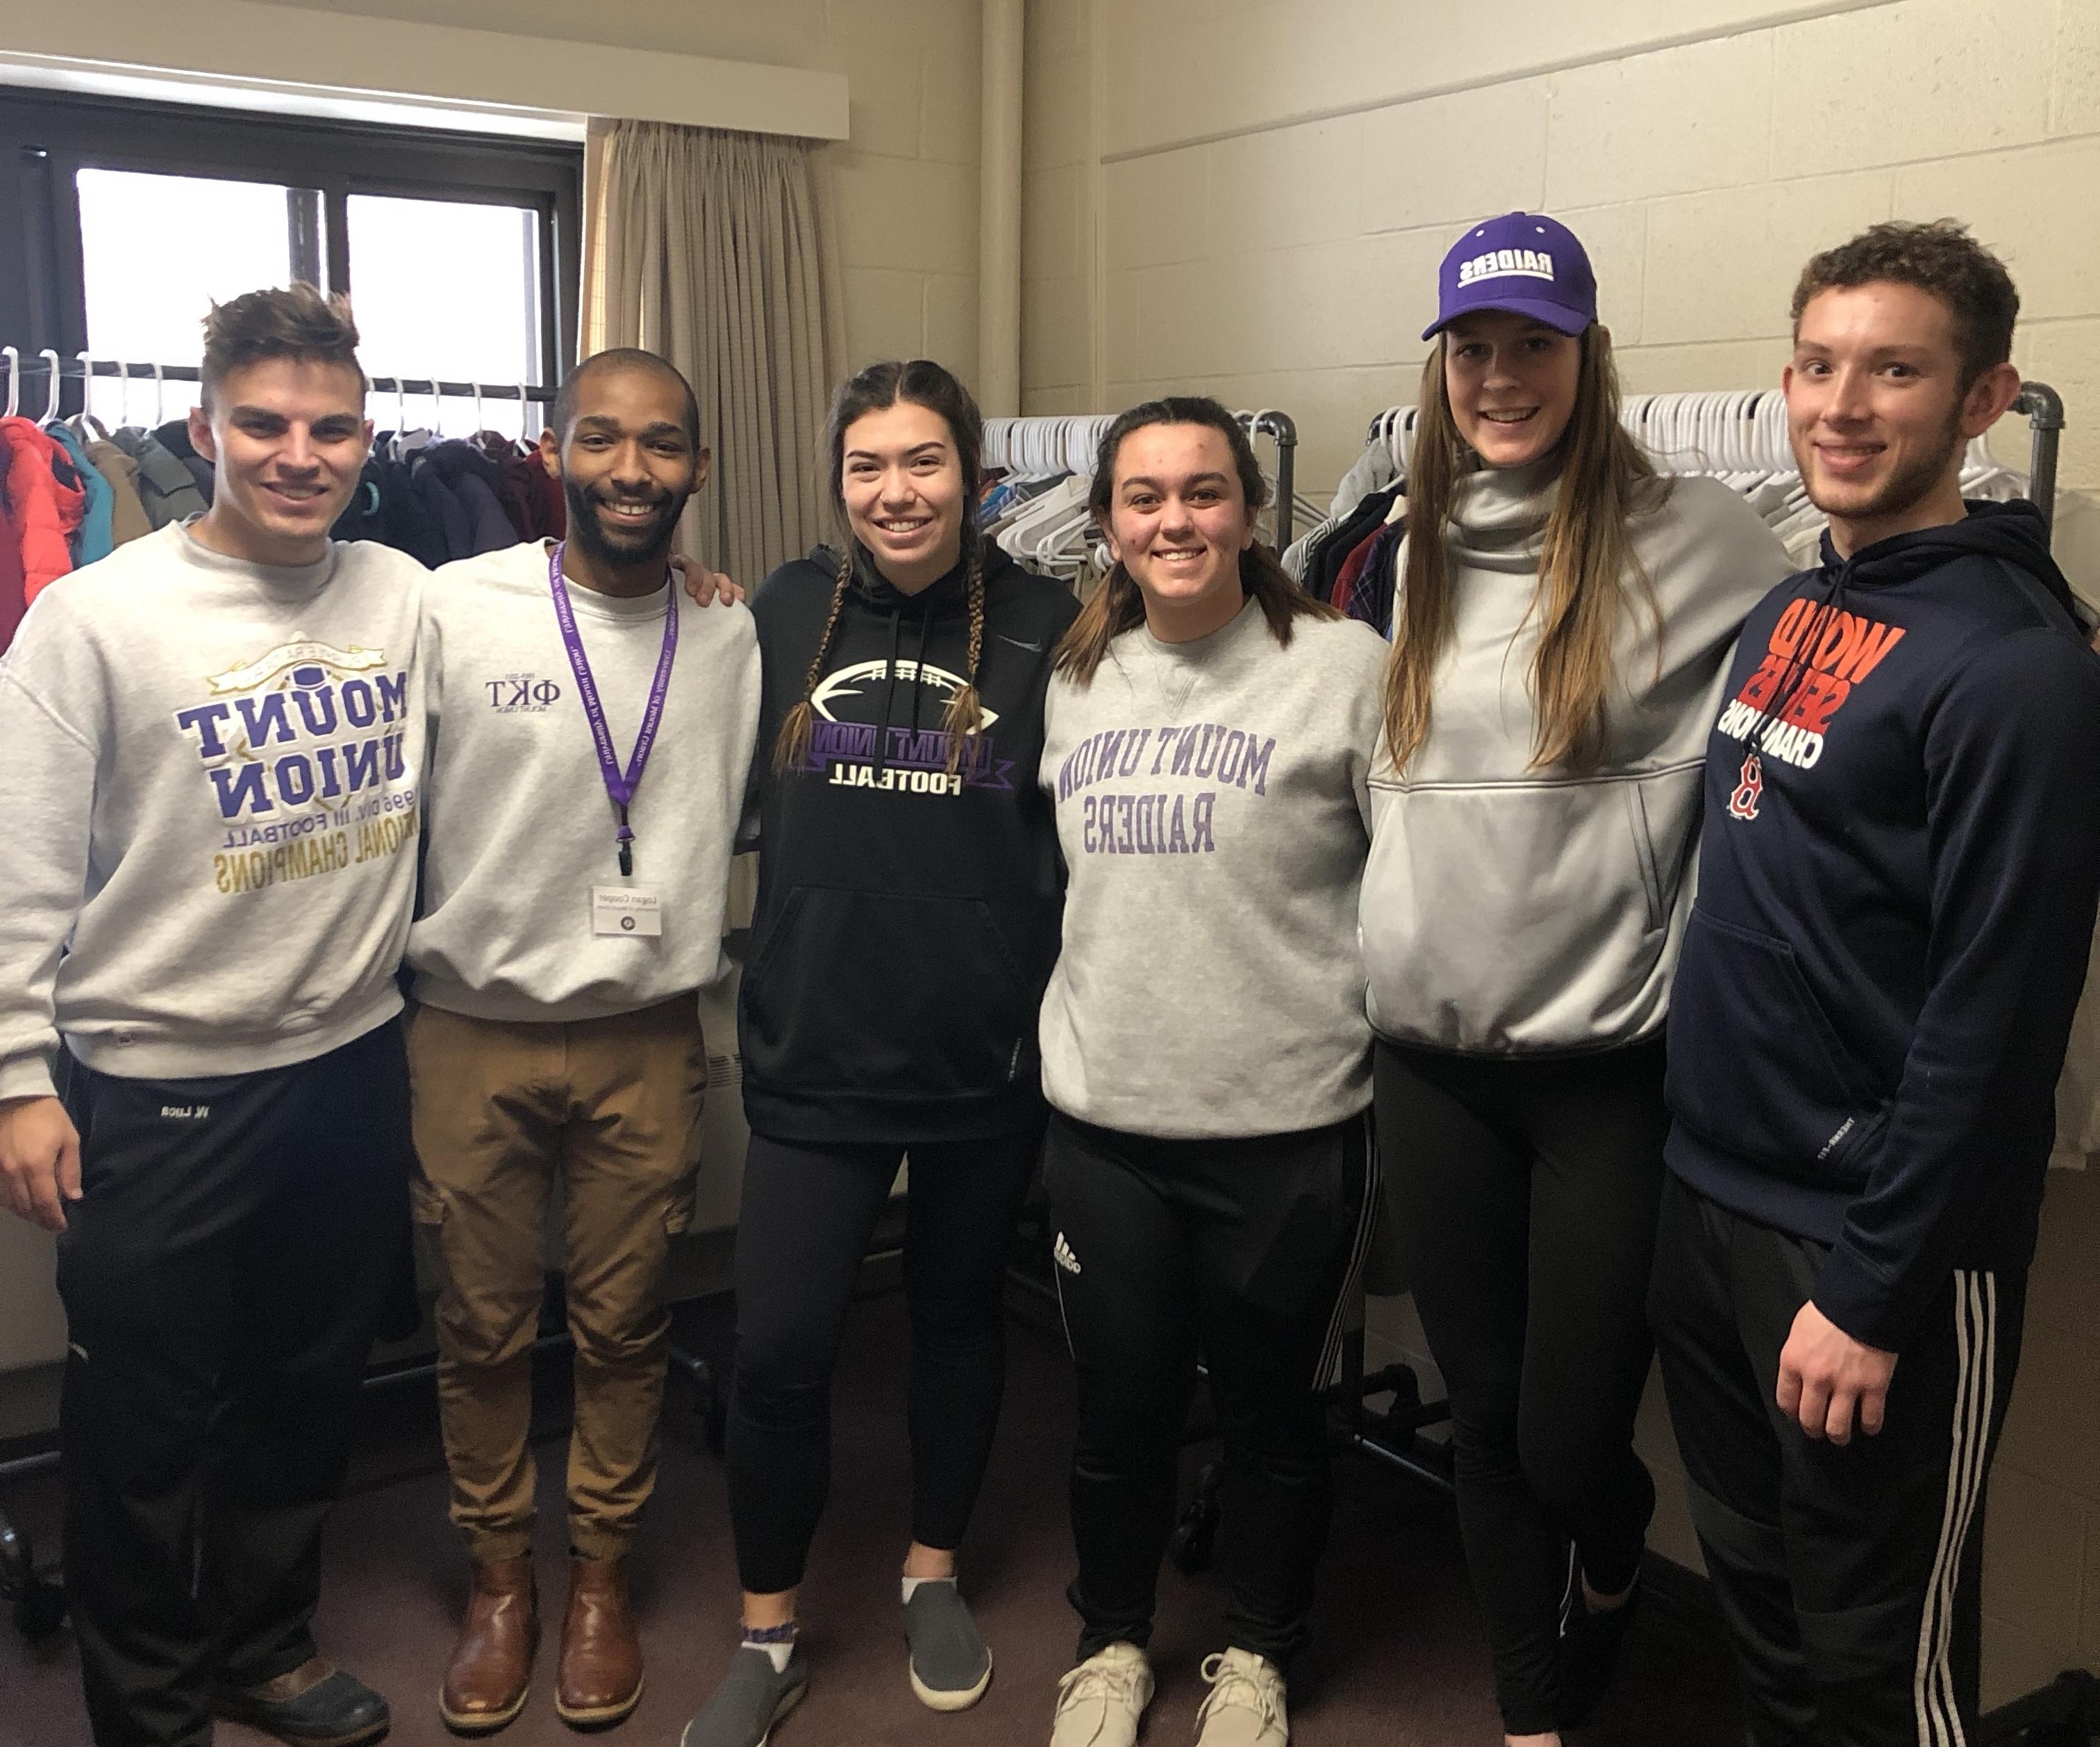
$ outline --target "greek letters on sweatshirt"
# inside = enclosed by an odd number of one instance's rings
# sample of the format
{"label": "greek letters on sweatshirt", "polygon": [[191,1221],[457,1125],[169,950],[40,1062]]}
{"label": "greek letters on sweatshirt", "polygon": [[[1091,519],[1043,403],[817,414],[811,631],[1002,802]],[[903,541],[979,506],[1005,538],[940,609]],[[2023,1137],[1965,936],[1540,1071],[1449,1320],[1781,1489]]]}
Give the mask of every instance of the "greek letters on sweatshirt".
{"label": "greek letters on sweatshirt", "polygon": [[752,597],[765,673],[758,749],[759,880],[752,952],[740,985],[739,1028],[746,1114],[755,1132],[819,1144],[982,1138],[1017,1132],[1042,1114],[1035,1020],[1057,946],[1061,891],[1053,820],[1035,781],[1050,657],[1078,607],[1063,585],[1022,571],[998,547],[985,548],[984,629],[976,677],[986,725],[975,753],[951,775],[944,709],[969,668],[969,624],[964,567],[914,595],[899,593],[860,554],[814,690],[812,734],[805,756],[784,772],[773,761],[782,721],[805,694],[833,598],[836,556],[824,548],[773,573]]}
{"label": "greek letters on sweatshirt", "polygon": [[2023,1268],[2031,1259],[2064,1047],[2087,966],[2100,876],[2100,665],[2074,629],[2041,519],[2030,505],[1974,504],[1963,522],[1889,539],[1791,578],[1749,617],[1709,740],[1700,887],[1669,1016],[1670,1166],[1693,1187],[1732,1209],[1833,1246],[1813,1295],[1823,1313],[1857,1339],[1897,1352],[1953,1268]]}
{"label": "greek letters on sweatshirt", "polygon": [[[656,741],[630,806],[633,874],[620,875],[615,846],[616,819],[553,606],[547,545],[536,540],[443,567],[426,590],[421,649],[431,729],[422,907],[408,946],[418,1001],[492,1021],[570,1021],[636,1010],[713,982],[727,969],[722,945],[730,857],[757,729],[760,663],[751,612],[743,607],[700,607],[678,589],[679,637]],[[637,599],[617,599],[570,584],[567,591],[620,765],[626,770],[661,652],[669,588]],[[660,936],[595,933],[592,891],[599,886],[653,893],[660,901]]]}
{"label": "greek letters on sweatshirt", "polygon": [[1386,645],[1367,625],[1297,617],[1288,646],[1278,644],[1259,604],[1250,601],[1228,626],[1193,642],[1165,644],[1141,624],[1118,637],[1089,684],[1052,679],[1040,780],[1052,801],[1069,875],[1061,949],[1041,1012],[1044,1092],[1059,1111],[1114,1130],[1167,1138],[1244,1136],[1317,1128],[1361,1111],[1372,1096],[1356,909],[1369,836],[1366,782],[1377,730]]}
{"label": "greek letters on sweatshirt", "polygon": [[376,544],[333,545],[314,567],[267,568],[218,555],[174,523],[54,584],[39,597],[0,668],[0,1097],[47,1094],[58,1036],[95,1070],[126,1078],[213,1077],[285,1065],[320,1056],[399,1011],[395,974],[406,938],[416,868],[425,721],[415,639],[426,573],[414,561]]}
{"label": "greek letters on sweatshirt", "polygon": [[1629,521],[1634,548],[1648,585],[1624,584],[1606,704],[1604,757],[1588,769],[1533,769],[1536,716],[1531,690],[1541,616],[1533,603],[1546,530],[1560,487],[1557,459],[1523,469],[1478,470],[1462,479],[1446,533],[1454,634],[1435,671],[1430,731],[1404,772],[1396,774],[1382,746],[1372,771],[1373,840],[1361,911],[1371,1021],[1382,1036],[1434,1049],[1510,1055],[1581,1051],[1633,1043],[1661,1029],[1691,902],[1689,870],[1699,828],[1705,740],[1742,618],[1789,568],[1784,548],[1742,499],[1718,479],[1683,478]]}

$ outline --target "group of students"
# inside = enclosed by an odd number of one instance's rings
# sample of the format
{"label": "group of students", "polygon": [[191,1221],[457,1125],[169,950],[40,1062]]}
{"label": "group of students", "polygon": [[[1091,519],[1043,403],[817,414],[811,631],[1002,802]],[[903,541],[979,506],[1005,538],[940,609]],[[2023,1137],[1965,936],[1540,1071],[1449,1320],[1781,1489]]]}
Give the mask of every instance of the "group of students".
{"label": "group of students", "polygon": [[1882,225],[1811,262],[1796,292],[1789,414],[1806,485],[1832,519],[1820,567],[1796,576],[1757,516],[1718,483],[1662,479],[1619,426],[1612,350],[1581,243],[1551,218],[1515,213],[1469,230],[1444,263],[1390,642],[1296,588],[1255,532],[1265,486],[1242,430],[1215,402],[1172,396],[1132,408],[1105,435],[1089,500],[1114,567],[1085,607],[978,536],[981,422],[955,378],[924,360],[862,370],[834,400],[826,465],[841,535],[754,592],[670,569],[677,517],[708,469],[690,388],[646,352],[601,353],[564,382],[542,452],[564,487],[568,532],[427,572],[399,553],[329,540],[370,441],[347,311],[306,288],[252,293],[213,312],[192,439],[216,468],[213,507],[45,590],[0,672],[0,1183],[13,1210],[60,1233],[68,1581],[98,1747],[200,1747],[216,1714],[317,1747],[377,1739],[386,1701],[315,1649],[320,1546],[406,1202],[435,1237],[443,1436],[472,1586],[439,1708],[457,1732],[499,1730],[526,1705],[536,1648],[529,1379],[554,1186],[577,1389],[556,1710],[585,1727],[625,1717],[643,1685],[624,1564],[654,1478],[665,1354],[664,1260],[690,1191],[707,1061],[694,992],[723,976],[728,858],[740,828],[761,853],[739,1020],[747,1117],[727,1461],[744,1631],[683,1747],[759,1747],[807,1688],[796,1597],[829,1482],[829,1387],[862,1252],[907,1159],[911,1518],[899,1590],[911,1690],[936,1711],[973,1705],[993,1673],[955,1564],[994,1442],[1002,1384],[1001,1280],[1021,1202],[1040,1167],[1079,1402],[1070,1485],[1080,1639],[1050,1709],[1052,1747],[1130,1747],[1154,1686],[1146,1648],[1199,1353],[1227,1445],[1224,1648],[1205,1661],[1201,1747],[1281,1747],[1330,1504],[1321,1389],[1383,1196],[1451,1404],[1461,1522],[1510,1744],[1554,1744],[1602,1695],[1635,1599],[1654,1486],[1632,1447],[1635,1406],[1658,1348],[1703,1551],[1741,1665],[1752,1742],[1952,1745],[1974,1720],[1979,1499],[2012,1380],[2058,1070],[2100,892],[2100,674],[2030,507],[1961,503],[1960,455],[2014,397],[2011,280],[1957,226]]}

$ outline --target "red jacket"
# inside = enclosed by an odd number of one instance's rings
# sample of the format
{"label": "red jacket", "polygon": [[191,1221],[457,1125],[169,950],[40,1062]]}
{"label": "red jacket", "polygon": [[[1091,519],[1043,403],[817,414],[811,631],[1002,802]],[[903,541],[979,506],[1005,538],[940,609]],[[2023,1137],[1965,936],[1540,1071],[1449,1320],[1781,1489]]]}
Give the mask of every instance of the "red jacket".
{"label": "red jacket", "polygon": [[[20,545],[11,517],[8,513],[4,492],[0,492],[0,651],[6,650],[26,609]],[[0,436],[0,480],[4,480],[10,448],[3,436]]]}
{"label": "red jacket", "polygon": [[19,417],[0,418],[0,440],[9,452],[3,492],[19,545],[25,602],[32,602],[44,587],[73,568],[68,539],[82,518],[86,493],[75,468],[64,448],[32,420]]}

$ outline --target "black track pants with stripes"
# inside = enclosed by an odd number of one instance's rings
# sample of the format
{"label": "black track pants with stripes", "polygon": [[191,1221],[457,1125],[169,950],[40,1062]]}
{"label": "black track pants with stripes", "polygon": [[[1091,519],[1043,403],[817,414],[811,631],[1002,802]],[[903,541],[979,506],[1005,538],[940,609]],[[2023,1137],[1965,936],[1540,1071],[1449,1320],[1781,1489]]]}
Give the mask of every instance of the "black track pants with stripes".
{"label": "black track pants with stripes", "polygon": [[1974,1738],[1977,1707],[1982,1507],[1991,1458],[2018,1369],[2026,1275],[1956,1270],[1897,1358],[1882,1432],[1840,1445],[1809,1439],[1775,1405],[1779,1356],[1829,1250],[1730,1212],[1673,1177],[1665,1186],[1650,1304],[1667,1394],[1703,1553],[1745,1676],[1749,1742],[1758,1747],[1963,1747]]}
{"label": "black track pants with stripes", "polygon": [[1070,1594],[1083,1621],[1078,1655],[1083,1658],[1119,1639],[1144,1645],[1150,1635],[1157,1574],[1172,1529],[1178,1452],[1202,1352],[1227,1456],[1220,1563],[1229,1586],[1225,1642],[1286,1667],[1302,1641],[1330,1508],[1330,1461],[1320,1392],[1333,1361],[1369,1233],[1375,1171],[1366,1118],[1302,1133],[1223,1140],[1159,1140],[1106,1130],[1054,1116],[1045,1152],[1045,1182],[1059,1226],[1055,1274],[1079,1378],[1079,1423],[1069,1487],[1079,1571]]}

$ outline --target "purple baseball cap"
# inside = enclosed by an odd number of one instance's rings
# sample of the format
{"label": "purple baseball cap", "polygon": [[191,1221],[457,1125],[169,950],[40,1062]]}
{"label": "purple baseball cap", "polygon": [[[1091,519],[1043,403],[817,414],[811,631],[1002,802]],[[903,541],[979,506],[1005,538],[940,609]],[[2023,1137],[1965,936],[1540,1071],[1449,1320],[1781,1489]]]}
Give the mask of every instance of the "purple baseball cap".
{"label": "purple baseball cap", "polygon": [[1579,335],[1597,320],[1596,285],[1587,254],[1572,232],[1551,217],[1518,211],[1486,221],[1463,236],[1446,254],[1440,271],[1440,307],[1437,319],[1421,335],[1425,341],[1433,337],[1458,316],[1476,311],[1507,311],[1533,318],[1568,335]]}

